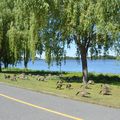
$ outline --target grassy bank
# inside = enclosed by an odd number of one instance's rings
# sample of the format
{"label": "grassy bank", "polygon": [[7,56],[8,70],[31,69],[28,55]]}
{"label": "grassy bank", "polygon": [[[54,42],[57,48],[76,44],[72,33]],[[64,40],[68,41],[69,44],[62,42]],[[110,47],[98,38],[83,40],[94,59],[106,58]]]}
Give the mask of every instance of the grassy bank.
{"label": "grassy bank", "polygon": [[[76,96],[75,94],[80,90],[81,90],[80,86],[82,85],[82,74],[80,73],[69,73],[63,72],[62,75],[62,79],[60,76],[59,78],[60,74],[59,72],[36,71],[32,71],[30,70],[26,71],[17,69],[7,69],[9,70],[5,70],[1,73],[0,74],[0,82],[2,82],[19,87],[24,88],[30,89],[35,91],[42,92],[50,93],[56,95],[74,99],[82,101],[84,101],[97,104],[105,105],[107,106],[120,108],[120,77],[119,75],[107,74],[100,74],[90,73],[89,75],[89,79],[91,79],[95,81],[95,84],[93,85],[89,85],[89,89],[86,90],[90,93],[88,97],[81,97],[80,95]],[[101,84],[102,84],[105,83],[109,84],[109,85],[111,89],[111,95],[103,95],[99,94],[99,93],[101,89]],[[56,82],[61,79],[64,81],[64,85],[63,85],[61,90],[57,89],[56,88]],[[9,79],[10,78],[5,79],[5,75],[9,75],[11,76],[16,75],[17,79],[16,81]],[[38,75],[41,76],[46,76],[46,80],[44,81],[38,81],[37,79]],[[67,82],[69,82],[72,84],[72,88],[70,89],[66,89],[65,84],[66,86]],[[17,78],[24,72],[25,72],[26,79]]]}

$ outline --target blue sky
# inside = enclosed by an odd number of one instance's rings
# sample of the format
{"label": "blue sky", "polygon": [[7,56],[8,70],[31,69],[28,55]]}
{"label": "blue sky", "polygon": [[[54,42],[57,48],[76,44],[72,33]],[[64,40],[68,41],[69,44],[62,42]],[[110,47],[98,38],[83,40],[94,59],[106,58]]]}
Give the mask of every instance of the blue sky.
{"label": "blue sky", "polygon": [[[66,46],[66,56],[75,57],[76,55],[76,48],[75,43],[72,43],[70,48],[67,48]],[[114,52],[110,50],[109,53],[109,55],[115,56],[115,53]],[[43,56],[45,56],[44,52],[42,55],[43,60],[45,57]],[[89,52],[88,55],[89,57]]]}
{"label": "blue sky", "polygon": [[67,52],[66,56],[75,57],[76,55],[76,47],[75,43],[71,43],[73,44],[69,47],[71,48],[67,48],[66,46],[66,52]]}
{"label": "blue sky", "polygon": [[[76,55],[76,48],[74,43],[73,42],[70,48],[65,47],[67,48],[65,48],[66,50],[66,56],[75,57]],[[45,57],[45,53],[43,53],[41,57],[43,60]]]}
{"label": "blue sky", "polygon": [[[76,47],[74,43],[72,43],[71,48],[66,48],[67,54],[67,56],[74,57],[76,56]],[[111,50],[109,50],[109,55],[115,56],[115,53]],[[90,56],[90,53],[88,51],[88,56]],[[104,52],[102,51],[101,51],[102,53]]]}

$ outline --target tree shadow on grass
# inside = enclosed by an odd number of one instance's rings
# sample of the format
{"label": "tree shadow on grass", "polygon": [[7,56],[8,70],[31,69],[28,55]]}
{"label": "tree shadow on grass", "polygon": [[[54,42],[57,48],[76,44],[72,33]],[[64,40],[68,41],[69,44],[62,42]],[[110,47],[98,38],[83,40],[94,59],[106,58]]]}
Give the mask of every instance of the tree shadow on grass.
{"label": "tree shadow on grass", "polygon": [[[50,76],[54,75],[59,76],[60,79],[65,81],[66,82],[71,83],[75,82],[73,83],[82,83],[82,75],[78,76],[79,75],[73,75],[75,74],[68,76],[70,75],[66,76],[65,75],[69,73],[67,72],[58,72],[54,71],[56,72],[52,71],[33,71],[29,70],[27,71],[21,70],[15,71],[15,70],[13,71],[3,71],[0,73],[11,74],[18,74],[25,73],[27,75],[31,74],[32,75],[39,75],[43,76],[52,75]],[[120,76],[118,75],[101,74],[99,74],[89,73],[89,77],[88,80],[92,80],[96,83],[104,83],[109,84],[116,85],[120,86]]]}
{"label": "tree shadow on grass", "polygon": [[73,76],[75,75],[71,76],[68,77],[67,75],[67,77],[65,76],[62,77],[60,78],[66,82],[71,83],[75,82],[73,83],[82,83],[82,76]]}
{"label": "tree shadow on grass", "polygon": [[120,87],[120,76],[116,75],[111,75],[107,74],[109,75],[105,74],[99,74],[95,75],[90,73],[89,75],[89,79],[94,80],[95,83],[102,83],[106,84],[119,85]]}
{"label": "tree shadow on grass", "polygon": [[32,75],[50,75],[48,74],[55,75],[66,74],[66,72],[58,72],[54,71],[56,72],[52,71],[28,71],[30,70],[26,71],[24,70],[21,70],[17,71],[3,71],[0,73],[11,74],[18,74],[25,73],[27,75],[31,74]]}

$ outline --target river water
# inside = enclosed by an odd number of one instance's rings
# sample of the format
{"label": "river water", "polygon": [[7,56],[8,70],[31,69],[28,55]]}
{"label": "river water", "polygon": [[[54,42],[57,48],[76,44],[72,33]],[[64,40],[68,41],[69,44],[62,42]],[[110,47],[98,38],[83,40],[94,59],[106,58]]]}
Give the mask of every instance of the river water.
{"label": "river water", "polygon": [[[44,60],[36,60],[33,65],[32,61],[31,60],[28,64],[28,69],[37,70],[43,70],[58,71],[63,70],[61,71],[76,72],[81,72],[82,68],[81,67],[81,61],[73,60],[66,60],[66,65],[63,61],[62,64],[62,66],[61,67],[56,65],[55,61],[54,63],[53,61],[53,65],[49,68],[47,64]],[[120,61],[114,60],[88,60],[88,68],[89,72],[104,73],[110,73],[119,74],[120,72]],[[15,67],[20,68],[24,68],[23,62],[22,62],[16,65],[18,66]]]}

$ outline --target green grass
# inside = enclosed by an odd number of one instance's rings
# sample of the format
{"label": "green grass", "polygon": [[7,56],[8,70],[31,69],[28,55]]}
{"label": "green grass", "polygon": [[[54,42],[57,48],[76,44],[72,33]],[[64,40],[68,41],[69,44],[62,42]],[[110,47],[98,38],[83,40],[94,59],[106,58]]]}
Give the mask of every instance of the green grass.
{"label": "green grass", "polygon": [[[112,107],[120,108],[120,76],[118,75],[95,74],[91,73],[89,76],[89,79],[93,79],[95,81],[95,85],[89,85],[90,89],[87,89],[88,93],[89,91],[90,93],[89,97],[82,97],[79,95],[77,96],[75,95],[77,91],[81,90],[80,86],[82,83],[82,74],[80,73],[63,73],[63,78],[62,78],[65,82],[69,78],[70,81],[73,89],[69,89],[71,90],[65,88],[65,84],[61,90],[56,89],[56,81],[61,78],[57,78],[56,76],[61,73],[57,72],[53,72],[37,71],[27,71],[26,74],[32,73],[34,76],[31,76],[30,75],[28,80],[21,80],[20,78],[15,81],[11,81],[10,79],[6,79],[4,78],[4,74],[10,75],[17,74],[18,77],[19,75],[22,71],[18,70],[16,71],[10,70],[8,71],[4,71],[1,73],[0,74],[0,82],[2,82],[15,86],[32,90],[40,92],[50,93],[51,94],[65,97],[70,98],[77,100],[93,103],[107,106]],[[101,89],[101,87],[100,87],[102,83],[108,83],[110,86],[112,93],[112,95],[103,95],[99,94],[99,92]],[[44,82],[36,80],[36,76],[34,75],[39,75],[46,75],[46,77],[49,74],[53,75],[45,82],[44,80]],[[66,85],[66,82],[65,83]]]}

